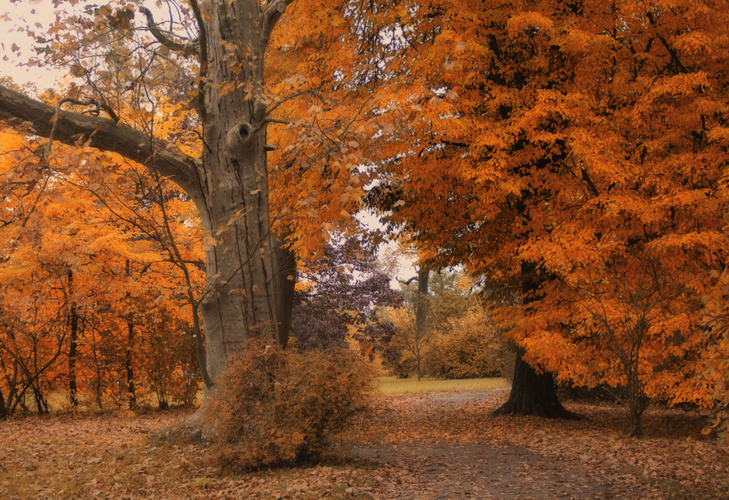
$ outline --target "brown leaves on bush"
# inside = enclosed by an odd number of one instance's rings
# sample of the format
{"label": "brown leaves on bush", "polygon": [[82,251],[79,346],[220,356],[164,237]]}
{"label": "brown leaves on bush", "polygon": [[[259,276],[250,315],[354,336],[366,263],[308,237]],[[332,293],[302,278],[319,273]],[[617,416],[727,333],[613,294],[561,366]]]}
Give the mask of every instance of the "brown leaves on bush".
{"label": "brown leaves on bush", "polygon": [[223,375],[203,412],[210,435],[217,448],[217,456],[221,466],[243,471],[264,467],[319,461],[337,436],[347,430],[355,416],[367,411],[369,386],[373,376],[370,369],[351,352],[299,353],[283,350],[257,342],[251,342],[246,351]]}
{"label": "brown leaves on bush", "polygon": [[508,354],[506,345],[500,332],[493,326],[493,322],[487,311],[480,308],[474,308],[461,317],[456,318],[448,322],[445,329],[433,336],[427,356],[426,366],[431,375],[438,378],[453,379],[488,377],[500,377],[504,375]]}

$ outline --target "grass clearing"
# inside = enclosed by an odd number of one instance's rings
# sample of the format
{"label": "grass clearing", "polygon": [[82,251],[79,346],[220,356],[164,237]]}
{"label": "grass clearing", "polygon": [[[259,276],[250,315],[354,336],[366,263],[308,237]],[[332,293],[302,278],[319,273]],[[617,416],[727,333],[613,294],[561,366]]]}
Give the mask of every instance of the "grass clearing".
{"label": "grass clearing", "polygon": [[403,394],[437,392],[454,392],[490,390],[509,387],[510,383],[504,378],[490,378],[468,379],[448,380],[423,377],[419,382],[416,378],[400,379],[394,376],[378,377],[375,381],[376,392],[382,394]]}

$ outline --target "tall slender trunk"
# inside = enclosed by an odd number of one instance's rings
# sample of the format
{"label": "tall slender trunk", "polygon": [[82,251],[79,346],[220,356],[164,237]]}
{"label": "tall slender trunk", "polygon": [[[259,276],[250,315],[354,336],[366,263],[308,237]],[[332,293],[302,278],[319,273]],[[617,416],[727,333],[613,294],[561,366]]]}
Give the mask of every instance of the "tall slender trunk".
{"label": "tall slender trunk", "polygon": [[426,335],[427,321],[429,277],[429,270],[421,267],[418,273],[418,287],[416,303],[415,323],[416,337],[416,359],[418,382],[422,377],[422,345]]}
{"label": "tall slender trunk", "polygon": [[102,392],[103,390],[101,368],[98,356],[98,346],[96,340],[95,328],[92,326],[90,330],[91,334],[91,343],[92,341],[91,350],[94,366],[96,381],[91,385],[94,387],[97,404],[100,410],[103,410]]}
{"label": "tall slender trunk", "polygon": [[70,324],[69,341],[68,366],[69,376],[69,402],[72,408],[77,408],[78,404],[77,391],[77,378],[76,369],[78,340],[78,315],[74,304],[70,309],[70,316],[69,320]]}
{"label": "tall slender trunk", "polygon": [[67,271],[69,310],[68,317],[69,333],[68,372],[69,401],[71,408],[77,408],[78,404],[77,393],[77,377],[76,370],[78,339],[78,316],[75,305],[73,295],[73,271],[69,268]]}
{"label": "tall slender trunk", "polygon": [[125,355],[125,365],[127,384],[128,405],[131,410],[137,407],[135,380],[134,377],[134,355],[135,327],[131,313],[127,319],[127,343]]}
{"label": "tall slender trunk", "polygon": [[[131,311],[127,313],[126,321],[127,327],[127,338],[125,354],[125,369],[126,373],[128,405],[131,410],[137,407],[136,390],[134,376],[134,355],[135,327],[133,314]],[[126,277],[131,276],[131,263],[128,259],[126,262]],[[127,293],[127,306],[131,308],[131,298],[129,293]]]}

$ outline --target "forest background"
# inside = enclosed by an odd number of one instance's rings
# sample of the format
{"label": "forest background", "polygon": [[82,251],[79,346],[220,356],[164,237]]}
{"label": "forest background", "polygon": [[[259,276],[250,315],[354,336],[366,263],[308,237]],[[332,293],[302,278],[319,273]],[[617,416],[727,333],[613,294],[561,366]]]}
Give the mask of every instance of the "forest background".
{"label": "forest background", "polygon": [[[501,336],[517,347],[517,363],[578,386],[624,389],[632,435],[641,435],[640,418],[649,401],[711,410],[717,431],[726,432],[729,370],[726,297],[727,107],[727,7],[719,2],[520,2],[508,6],[435,0],[420,2],[256,2],[276,29],[264,31],[266,67],[246,52],[259,45],[219,40],[221,80],[194,46],[208,20],[192,3],[150,2],[159,10],[145,11],[139,1],[115,1],[99,6],[73,1],[47,25],[22,25],[36,52],[26,64],[68,69],[68,77],[54,89],[38,93],[51,115],[26,117],[9,103],[34,90],[4,80],[1,116],[7,123],[2,132],[2,296],[0,405],[4,416],[20,409],[48,411],[54,394],[65,404],[131,405],[153,393],[160,407],[176,401],[191,405],[202,381],[210,386],[235,348],[202,349],[204,329],[227,332],[228,325],[200,321],[213,296],[220,311],[232,311],[235,295],[277,297],[299,275],[297,294],[291,298],[293,347],[319,349],[354,339],[366,354],[389,348],[393,368],[409,348],[417,364],[423,324],[418,325],[417,296],[399,313],[375,308],[398,303],[372,258],[376,245],[389,236],[418,251],[419,289],[433,272],[460,265],[480,295],[446,332],[473,332],[476,344],[443,347],[437,352],[490,355],[503,349]],[[240,140],[242,151],[268,126],[267,136],[256,139],[257,155],[267,154],[267,185],[239,190],[245,200],[222,219],[200,213],[200,206],[215,210],[215,196],[200,204],[191,190],[184,159],[211,156],[216,145]],[[99,145],[101,125],[64,131],[69,106],[91,118],[129,124],[150,149],[132,154]],[[209,141],[210,126],[203,127],[212,98],[252,103],[245,121],[235,122],[237,137]],[[210,255],[228,255],[226,234],[253,225],[251,205],[267,216],[233,267],[211,268]],[[253,255],[268,253],[268,238],[281,251],[275,268],[260,267],[282,276],[283,285],[257,281]],[[377,211],[386,228],[365,235],[353,214],[366,209]],[[245,326],[254,336],[270,327],[253,321]],[[459,376],[452,359],[439,373]],[[250,303],[251,316],[265,313],[265,305]],[[346,296],[333,286],[364,287]],[[249,266],[252,278],[232,285]],[[276,329],[277,343],[285,345],[288,334]],[[161,12],[170,15],[166,25],[154,23]]]}

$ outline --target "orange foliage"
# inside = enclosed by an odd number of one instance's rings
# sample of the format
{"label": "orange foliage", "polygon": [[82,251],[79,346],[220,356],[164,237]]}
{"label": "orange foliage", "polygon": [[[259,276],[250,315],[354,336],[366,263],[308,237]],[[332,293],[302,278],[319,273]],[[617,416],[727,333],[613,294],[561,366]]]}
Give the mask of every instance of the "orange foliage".
{"label": "orange foliage", "polygon": [[412,20],[431,27],[432,40],[418,46],[417,57],[408,58],[409,73],[423,79],[401,91],[399,133],[392,131],[388,142],[401,144],[400,160],[387,162],[383,171],[390,181],[372,197],[423,251],[423,259],[435,265],[464,264],[473,274],[486,275],[495,289],[518,298],[499,315],[514,340],[527,351],[526,359],[577,383],[630,386],[631,413],[639,415],[644,397],[712,406],[718,370],[704,368],[712,342],[701,319],[724,267],[727,249],[724,215],[726,210],[725,143],[728,62],[726,50],[728,11],[718,2],[533,2],[504,5],[441,1],[427,2],[443,15],[430,19],[425,8]]}
{"label": "orange foliage", "polygon": [[[55,145],[52,156],[44,157],[32,153],[43,145],[6,132],[0,157],[1,188],[6,194],[2,208],[2,260],[0,264],[0,306],[3,312],[0,327],[0,390],[3,415],[21,408],[42,411],[79,404],[137,404],[155,393],[160,406],[166,406],[172,398],[191,405],[200,382],[192,340],[190,312],[183,295],[186,284],[170,251],[171,238],[182,250],[183,258],[193,264],[202,260],[198,250],[192,250],[199,240],[195,210],[167,185],[159,185],[136,167],[113,156]],[[163,235],[162,206],[169,213],[171,233]],[[202,277],[201,265],[194,265],[194,280],[198,287]]]}

